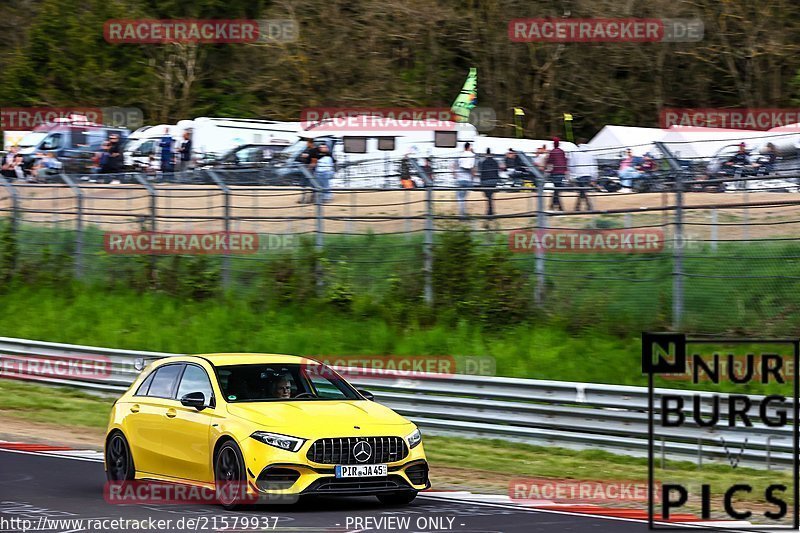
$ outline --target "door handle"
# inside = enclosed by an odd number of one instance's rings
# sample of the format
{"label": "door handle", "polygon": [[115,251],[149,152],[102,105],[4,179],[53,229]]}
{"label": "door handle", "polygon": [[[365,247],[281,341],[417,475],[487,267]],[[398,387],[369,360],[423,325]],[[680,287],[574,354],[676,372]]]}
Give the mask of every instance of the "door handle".
{"label": "door handle", "polygon": [[174,418],[177,414],[176,410],[172,408],[169,408],[165,413],[168,418]]}
{"label": "door handle", "polygon": [[135,404],[130,407],[130,411],[133,413],[138,413],[140,410],[140,406],[137,404]]}

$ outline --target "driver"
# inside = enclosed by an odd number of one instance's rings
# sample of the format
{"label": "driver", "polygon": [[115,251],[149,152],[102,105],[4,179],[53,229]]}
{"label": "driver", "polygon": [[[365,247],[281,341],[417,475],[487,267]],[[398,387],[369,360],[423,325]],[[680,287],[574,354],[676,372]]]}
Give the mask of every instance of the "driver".
{"label": "driver", "polygon": [[274,382],[273,386],[272,397],[282,399],[287,399],[291,398],[291,391],[292,389],[290,379],[286,376],[281,376],[278,380]]}

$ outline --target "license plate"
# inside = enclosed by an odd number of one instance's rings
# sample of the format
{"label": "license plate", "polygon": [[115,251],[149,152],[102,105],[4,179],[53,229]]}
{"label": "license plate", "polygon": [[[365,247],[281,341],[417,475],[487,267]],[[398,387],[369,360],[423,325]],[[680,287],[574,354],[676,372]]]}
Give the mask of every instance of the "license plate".
{"label": "license plate", "polygon": [[335,478],[341,478],[364,477],[385,477],[388,473],[388,468],[386,464],[376,464],[372,465],[339,465],[335,466]]}

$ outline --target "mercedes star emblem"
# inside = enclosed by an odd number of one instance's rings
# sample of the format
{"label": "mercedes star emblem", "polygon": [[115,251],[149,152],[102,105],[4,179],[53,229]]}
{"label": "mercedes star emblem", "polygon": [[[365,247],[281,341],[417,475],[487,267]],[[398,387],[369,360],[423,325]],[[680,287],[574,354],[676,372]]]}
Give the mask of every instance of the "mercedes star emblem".
{"label": "mercedes star emblem", "polygon": [[360,463],[363,463],[370,459],[372,455],[372,447],[368,442],[364,441],[358,441],[354,446],[353,451],[355,459]]}

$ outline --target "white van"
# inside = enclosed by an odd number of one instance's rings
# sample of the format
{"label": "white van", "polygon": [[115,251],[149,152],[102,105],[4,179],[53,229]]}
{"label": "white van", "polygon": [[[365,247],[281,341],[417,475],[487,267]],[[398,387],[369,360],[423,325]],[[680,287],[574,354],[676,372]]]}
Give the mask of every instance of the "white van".
{"label": "white van", "polygon": [[173,146],[180,142],[182,131],[175,125],[162,124],[155,126],[145,126],[137,130],[130,135],[123,149],[124,166],[129,169],[139,170],[144,169],[158,169],[160,165],[160,151],[159,144],[167,129],[173,140]]}

